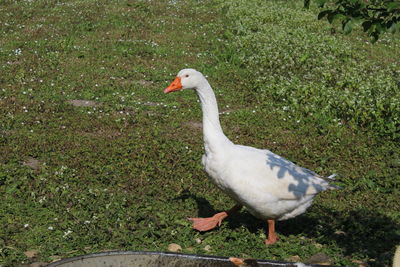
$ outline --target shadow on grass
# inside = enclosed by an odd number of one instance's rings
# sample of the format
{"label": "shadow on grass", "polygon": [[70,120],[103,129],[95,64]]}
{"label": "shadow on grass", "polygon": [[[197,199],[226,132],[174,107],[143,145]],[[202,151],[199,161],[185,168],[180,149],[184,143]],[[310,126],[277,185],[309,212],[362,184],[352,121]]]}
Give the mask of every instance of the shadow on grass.
{"label": "shadow on grass", "polygon": [[[344,214],[319,206],[314,208],[312,212],[306,213],[293,219],[285,221],[281,221],[277,223],[277,233],[283,235],[302,235],[313,239],[322,244],[329,244],[336,243],[338,247],[342,248],[344,255],[352,257],[356,255],[376,260],[373,262],[369,262],[370,266],[384,266],[389,264],[393,256],[396,246],[400,244],[400,237],[399,233],[400,225],[387,216],[376,211],[360,209],[351,211]],[[243,208],[242,211],[225,220],[229,228],[233,230],[241,226],[245,226],[251,233],[255,233],[261,228],[265,228],[266,224],[261,220],[257,219],[251,215]],[[198,206],[198,217],[209,217],[222,210],[215,210],[212,206],[205,198],[196,196],[188,191],[184,191],[177,199],[186,199],[190,198],[195,200]]]}
{"label": "shadow on grass", "polygon": [[213,216],[217,212],[212,206],[209,202],[209,201],[202,197],[199,197],[194,194],[193,194],[188,190],[183,190],[181,194],[177,197],[173,199],[176,200],[182,200],[191,199],[195,200],[198,207],[198,217],[209,217]]}
{"label": "shadow on grass", "polygon": [[[296,234],[300,234],[316,240],[322,244],[328,244],[335,242],[337,246],[343,249],[345,255],[364,255],[371,259],[375,259],[375,262],[368,262],[372,266],[384,266],[384,264],[389,264],[393,256],[396,246],[400,244],[400,237],[399,233],[400,225],[387,216],[376,211],[362,209],[352,210],[345,214],[319,207],[318,213],[306,214],[287,221],[280,222],[278,226],[278,232],[285,235]],[[312,217],[320,213],[320,217]]]}

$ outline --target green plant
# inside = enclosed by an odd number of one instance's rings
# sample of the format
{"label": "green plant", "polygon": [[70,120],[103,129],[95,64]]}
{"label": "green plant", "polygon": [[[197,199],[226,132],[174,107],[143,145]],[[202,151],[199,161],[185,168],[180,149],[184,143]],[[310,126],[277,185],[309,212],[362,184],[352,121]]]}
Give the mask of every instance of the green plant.
{"label": "green plant", "polygon": [[[377,41],[381,35],[385,32],[395,33],[398,29],[398,24],[400,21],[400,2],[396,0],[375,0],[371,1],[353,0],[339,0],[335,1],[325,0],[318,0],[316,4],[320,7],[325,9],[318,14],[318,19],[326,18],[331,24],[335,20],[341,21],[343,31],[347,34],[351,32],[355,24],[361,22],[364,32],[367,32],[370,37],[372,37],[373,42]],[[304,0],[304,6],[308,9],[310,5],[310,0]]]}

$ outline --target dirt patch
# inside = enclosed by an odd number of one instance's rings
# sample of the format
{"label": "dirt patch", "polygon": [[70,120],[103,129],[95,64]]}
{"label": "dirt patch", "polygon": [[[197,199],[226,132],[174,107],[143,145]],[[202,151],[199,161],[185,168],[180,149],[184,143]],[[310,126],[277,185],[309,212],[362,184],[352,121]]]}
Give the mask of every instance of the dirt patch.
{"label": "dirt patch", "polygon": [[143,105],[150,106],[159,106],[162,104],[155,102],[146,102],[144,103],[143,104]]}
{"label": "dirt patch", "polygon": [[136,82],[142,85],[147,86],[154,84],[153,83],[152,81],[143,80],[139,80]]}
{"label": "dirt patch", "polygon": [[66,102],[69,102],[67,103],[74,105],[72,106],[81,107],[93,107],[98,106],[98,103],[94,101],[90,100],[70,100]]}
{"label": "dirt patch", "polygon": [[32,157],[29,157],[29,158],[21,164],[24,166],[26,166],[34,170],[39,170],[41,168],[42,162]]}
{"label": "dirt patch", "polygon": [[120,131],[109,129],[103,129],[93,132],[81,132],[80,134],[84,136],[88,136],[94,138],[101,138],[114,139],[119,137],[123,135],[122,134]]}
{"label": "dirt patch", "polygon": [[34,249],[30,250],[24,252],[25,256],[29,258],[33,258],[37,256],[38,255],[38,251]]}
{"label": "dirt patch", "polygon": [[200,130],[202,130],[203,126],[202,122],[192,121],[188,121],[190,122],[186,122],[184,125],[189,127],[193,129]]}

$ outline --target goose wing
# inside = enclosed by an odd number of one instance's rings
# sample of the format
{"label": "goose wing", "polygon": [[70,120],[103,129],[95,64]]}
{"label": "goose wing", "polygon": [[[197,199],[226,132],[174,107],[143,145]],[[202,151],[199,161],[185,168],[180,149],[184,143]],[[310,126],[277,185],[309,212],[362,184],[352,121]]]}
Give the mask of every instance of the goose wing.
{"label": "goose wing", "polygon": [[280,199],[291,200],[299,199],[308,196],[314,195],[322,191],[329,189],[338,188],[330,184],[319,175],[308,169],[301,167],[286,159],[268,150],[261,150],[250,147],[240,146],[241,153],[241,157],[232,162],[232,167],[235,171],[238,179],[244,179],[254,187],[258,191],[262,190]]}

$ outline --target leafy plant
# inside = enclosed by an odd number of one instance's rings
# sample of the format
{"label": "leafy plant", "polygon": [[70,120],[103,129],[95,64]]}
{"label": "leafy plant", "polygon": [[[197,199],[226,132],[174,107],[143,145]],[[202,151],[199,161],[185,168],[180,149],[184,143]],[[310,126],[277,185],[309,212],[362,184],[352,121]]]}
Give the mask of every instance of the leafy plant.
{"label": "leafy plant", "polygon": [[232,46],[237,50],[238,66],[245,66],[253,76],[253,89],[256,93],[255,97],[259,99],[261,105],[266,106],[270,105],[286,114],[292,120],[306,120],[313,121],[321,128],[328,125],[345,126],[363,131],[368,129],[371,134],[395,140],[400,139],[400,93],[399,86],[400,76],[398,62],[387,63],[380,65],[376,65],[374,60],[361,53],[350,43],[326,32],[321,22],[315,21],[311,10],[295,10],[288,4],[278,8],[268,2],[254,1],[252,5],[243,4],[239,7],[229,9],[228,16],[234,18],[231,35],[227,34],[227,46]]}
{"label": "leafy plant", "polygon": [[[400,1],[396,0],[315,0],[319,7],[324,8],[325,9],[318,14],[318,19],[326,18],[331,24],[335,20],[341,21],[343,31],[346,35],[353,30],[353,26],[357,23],[361,23],[363,30],[372,38],[373,42],[377,41],[384,32],[396,33],[399,29],[400,15]],[[307,9],[310,4],[310,0],[304,0],[304,5]]]}

